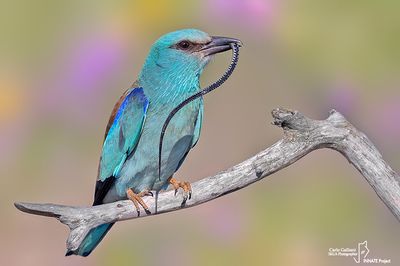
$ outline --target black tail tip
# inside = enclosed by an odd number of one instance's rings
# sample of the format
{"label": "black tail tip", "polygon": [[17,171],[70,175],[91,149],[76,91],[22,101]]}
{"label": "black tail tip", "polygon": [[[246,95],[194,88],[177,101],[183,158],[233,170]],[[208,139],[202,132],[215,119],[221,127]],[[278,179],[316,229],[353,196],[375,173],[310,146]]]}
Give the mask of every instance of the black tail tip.
{"label": "black tail tip", "polygon": [[70,256],[74,254],[75,253],[71,250],[67,250],[66,254],[64,255],[66,256]]}

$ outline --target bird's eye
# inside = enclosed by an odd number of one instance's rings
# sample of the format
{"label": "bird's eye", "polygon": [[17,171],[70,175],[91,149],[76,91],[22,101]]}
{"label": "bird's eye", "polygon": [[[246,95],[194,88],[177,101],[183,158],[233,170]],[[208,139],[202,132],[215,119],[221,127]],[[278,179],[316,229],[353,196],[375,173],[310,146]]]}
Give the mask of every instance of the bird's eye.
{"label": "bird's eye", "polygon": [[182,41],[178,43],[178,47],[185,50],[189,48],[191,45],[189,41]]}

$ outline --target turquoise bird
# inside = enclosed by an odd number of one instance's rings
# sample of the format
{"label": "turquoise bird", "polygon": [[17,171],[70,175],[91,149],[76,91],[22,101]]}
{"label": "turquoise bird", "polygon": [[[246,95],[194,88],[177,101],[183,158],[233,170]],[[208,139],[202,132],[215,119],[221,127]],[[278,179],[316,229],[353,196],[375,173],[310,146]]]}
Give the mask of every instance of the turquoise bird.
{"label": "turquoise bird", "polygon": [[[241,44],[239,40],[232,38],[210,36],[206,33],[195,29],[185,29],[166,34],[158,39],[152,46],[136,82],[124,93],[114,107],[107,126],[99,165],[93,205],[98,205],[128,199],[132,200],[140,216],[139,204],[148,213],[151,213],[141,197],[154,194],[150,191],[159,191],[167,188],[170,183],[176,190],[183,189],[185,200],[191,196],[191,188],[190,183],[177,181],[173,176],[183,162],[191,148],[195,146],[199,138],[203,116],[203,102],[201,98],[190,103],[177,113],[171,121],[165,134],[161,163],[162,175],[158,175],[158,142],[163,124],[171,110],[187,98],[200,90],[199,78],[204,68],[215,54],[229,50],[232,43]],[[73,255],[88,256],[99,243],[110,229],[114,223],[101,225],[91,230],[85,238],[77,250],[67,250],[66,256]]]}

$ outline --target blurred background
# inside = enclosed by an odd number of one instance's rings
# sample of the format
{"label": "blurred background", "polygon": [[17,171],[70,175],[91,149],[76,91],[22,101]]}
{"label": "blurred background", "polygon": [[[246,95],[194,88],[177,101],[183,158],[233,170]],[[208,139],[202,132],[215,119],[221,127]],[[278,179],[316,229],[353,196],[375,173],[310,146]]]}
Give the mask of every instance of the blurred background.
{"label": "blurred background", "polygon": [[[391,265],[400,265],[400,225],[360,174],[339,154],[330,150],[315,151],[288,168],[242,190],[194,208],[153,217],[118,223],[89,258],[64,257],[67,228],[56,220],[24,214],[13,208],[14,201],[49,202],[72,205],[87,205],[91,203],[104,131],[112,107],[124,90],[135,80],[152,42],[164,33],[183,28],[198,28],[211,34],[240,38],[244,43],[238,67],[232,77],[219,89],[205,97],[205,118],[200,141],[178,173],[177,178],[194,181],[229,167],[251,156],[277,141],[283,135],[280,129],[271,125],[270,110],[280,106],[296,109],[315,119],[326,119],[331,108],[337,109],[372,140],[395,171],[400,172],[400,2],[388,0],[378,1],[261,0],[139,1],[52,1],[2,0],[0,10],[0,176],[1,194],[0,265],[292,265],[354,265],[352,258],[328,256],[328,248],[355,248],[358,243],[367,239],[371,257],[391,258]],[[227,53],[218,56],[203,74],[201,82],[204,87],[219,77],[226,69],[231,55]]]}

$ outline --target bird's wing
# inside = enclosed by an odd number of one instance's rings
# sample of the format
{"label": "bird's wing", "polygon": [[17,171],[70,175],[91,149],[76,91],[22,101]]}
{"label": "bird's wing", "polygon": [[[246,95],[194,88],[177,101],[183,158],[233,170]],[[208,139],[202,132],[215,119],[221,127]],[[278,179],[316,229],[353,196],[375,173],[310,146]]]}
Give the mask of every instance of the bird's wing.
{"label": "bird's wing", "polygon": [[203,98],[199,99],[201,101],[200,106],[199,112],[195,123],[195,127],[193,139],[191,148],[193,148],[197,143],[199,139],[202,126],[203,116]]}
{"label": "bird's wing", "polygon": [[98,178],[96,185],[94,201],[94,205],[101,204],[106,194],[113,184],[122,166],[129,156],[134,152],[140,137],[143,127],[149,102],[144,93],[143,88],[137,87],[128,90],[120,99],[115,106],[106,130],[106,134],[102,150],[99,167]]}
{"label": "bird's wing", "polygon": [[203,99],[199,99],[201,100],[200,108],[195,123],[195,127],[191,144],[187,149],[186,153],[184,155],[181,159],[175,171],[179,171],[178,170],[181,166],[186,158],[189,152],[197,143],[199,139],[201,131],[203,116]]}

